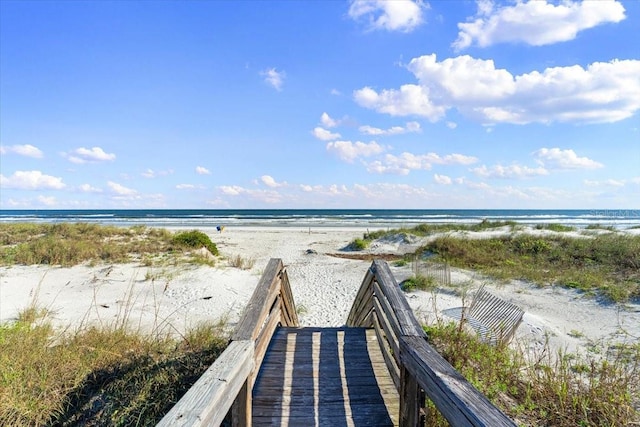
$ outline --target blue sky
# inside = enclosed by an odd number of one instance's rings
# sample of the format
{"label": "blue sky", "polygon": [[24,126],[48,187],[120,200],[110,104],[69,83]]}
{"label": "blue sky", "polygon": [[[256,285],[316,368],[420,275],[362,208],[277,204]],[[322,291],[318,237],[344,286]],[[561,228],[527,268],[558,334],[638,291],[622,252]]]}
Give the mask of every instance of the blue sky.
{"label": "blue sky", "polygon": [[1,0],[0,13],[0,209],[203,208],[640,208],[640,1],[375,1],[21,1]]}

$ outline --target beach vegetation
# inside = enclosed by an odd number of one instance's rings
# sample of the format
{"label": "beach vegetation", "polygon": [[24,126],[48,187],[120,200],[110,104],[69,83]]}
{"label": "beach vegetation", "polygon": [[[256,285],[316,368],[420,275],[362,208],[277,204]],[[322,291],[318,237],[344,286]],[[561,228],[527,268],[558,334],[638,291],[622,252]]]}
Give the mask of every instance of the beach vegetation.
{"label": "beach vegetation", "polygon": [[[550,425],[562,427],[608,425],[631,425],[640,422],[640,412],[637,408],[640,403],[640,345],[620,345],[621,350],[604,358],[591,357],[562,351],[554,352],[547,344],[532,354],[520,347],[503,345],[495,346],[481,341],[478,336],[461,327],[459,323],[439,321],[425,327],[430,342],[445,359],[496,405],[520,425]],[[448,425],[430,401],[426,404],[434,409],[428,411],[427,426],[443,426]]]}
{"label": "beach vegetation", "polygon": [[146,267],[163,260],[163,256],[168,255],[182,262],[201,262],[196,249],[205,248],[214,256],[218,255],[217,247],[206,234],[196,231],[173,233],[165,229],[142,226],[136,226],[127,228],[86,223],[57,223],[51,224],[15,223],[13,224],[0,224],[0,265],[57,265],[66,267],[86,263],[90,264],[103,263],[119,263],[141,261]]}
{"label": "beach vegetation", "polygon": [[248,258],[238,254],[239,255],[232,256],[228,258],[228,262],[231,267],[238,268],[244,270],[251,270],[255,265],[256,260],[253,258]]}
{"label": "beach vegetation", "polygon": [[575,231],[578,229],[575,227],[557,223],[551,223],[547,224],[537,224],[535,227],[536,230],[546,230],[563,233],[564,232],[570,232]]}
{"label": "beach vegetation", "polygon": [[437,287],[436,279],[432,276],[418,274],[410,277],[402,282],[400,285],[402,290],[406,292],[412,292],[416,290],[429,291],[435,290]]}
{"label": "beach vegetation", "polygon": [[615,227],[610,225],[596,224],[590,224],[585,227],[586,230],[602,230],[614,232],[617,231]]}
{"label": "beach vegetation", "polygon": [[355,238],[354,240],[350,242],[347,247],[349,249],[347,250],[360,251],[364,250],[369,247],[371,241],[363,238]]}
{"label": "beach vegetation", "polygon": [[226,347],[227,337],[222,324],[200,325],[177,338],[161,334],[147,334],[126,329],[119,324],[109,327],[82,327],[70,333],[57,332],[43,316],[46,312],[30,306],[13,322],[0,325],[0,425],[155,425],[211,364]]}
{"label": "beach vegetation", "polygon": [[540,286],[555,285],[578,289],[589,294],[603,296],[612,301],[621,302],[640,297],[640,236],[610,233],[588,237],[552,236],[537,236],[518,233],[506,236],[483,239],[466,239],[449,236],[438,237],[419,249],[419,253],[428,252],[455,267],[474,269],[493,277],[505,280],[519,279],[532,281]]}

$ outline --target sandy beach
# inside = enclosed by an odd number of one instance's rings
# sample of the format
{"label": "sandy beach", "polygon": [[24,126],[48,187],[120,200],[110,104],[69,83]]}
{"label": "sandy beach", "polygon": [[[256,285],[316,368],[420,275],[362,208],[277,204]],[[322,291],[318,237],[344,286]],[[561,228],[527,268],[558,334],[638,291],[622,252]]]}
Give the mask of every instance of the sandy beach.
{"label": "sandy beach", "polygon": [[[240,227],[226,229],[221,234],[213,227],[202,229],[215,242],[223,258],[239,256],[256,261],[248,271],[232,267],[223,259],[215,267],[184,265],[169,267],[150,267],[134,264],[85,265],[68,268],[41,266],[16,266],[0,268],[0,322],[10,321],[32,304],[46,309],[56,327],[70,330],[93,324],[108,325],[126,323],[130,327],[156,333],[180,334],[201,322],[225,321],[229,328],[234,327],[270,258],[281,258],[286,266],[302,326],[339,326],[344,324],[356,294],[370,262],[336,257],[355,237],[360,237],[367,229],[351,228]],[[426,322],[447,318],[442,311],[461,306],[460,289],[472,291],[483,285],[492,293],[520,307],[525,311],[524,320],[517,331],[514,344],[540,350],[547,339],[553,348],[584,353],[617,341],[631,342],[640,339],[640,304],[628,303],[623,306],[604,303],[573,290],[556,287],[540,288],[525,282],[498,283],[473,271],[451,269],[452,286],[432,292],[416,291],[405,295],[419,320]],[[366,252],[384,254],[399,254],[411,252],[423,242],[405,243],[388,239],[373,243]],[[398,283],[412,275],[411,266],[390,266]],[[483,234],[466,233],[468,238],[481,238]]]}

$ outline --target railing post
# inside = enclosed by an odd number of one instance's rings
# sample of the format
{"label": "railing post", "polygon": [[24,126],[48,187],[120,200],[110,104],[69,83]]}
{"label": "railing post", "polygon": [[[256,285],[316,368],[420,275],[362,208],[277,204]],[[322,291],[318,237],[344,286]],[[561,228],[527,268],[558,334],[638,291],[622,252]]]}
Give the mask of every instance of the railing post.
{"label": "railing post", "polygon": [[422,394],[416,379],[403,364],[401,368],[400,418],[400,425],[408,427],[417,427],[421,425],[420,414],[421,404],[420,399]]}
{"label": "railing post", "polygon": [[249,377],[240,390],[232,407],[232,427],[251,427],[252,421],[252,391],[249,385],[252,382],[250,374]]}

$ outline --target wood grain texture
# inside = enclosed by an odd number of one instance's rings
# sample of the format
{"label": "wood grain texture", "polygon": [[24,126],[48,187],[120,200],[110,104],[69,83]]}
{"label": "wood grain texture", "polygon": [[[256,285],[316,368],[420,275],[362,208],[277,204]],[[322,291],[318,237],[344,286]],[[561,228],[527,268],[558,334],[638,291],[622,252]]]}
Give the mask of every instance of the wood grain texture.
{"label": "wood grain texture", "polygon": [[253,368],[253,341],[234,341],[228,347],[216,361],[196,382],[160,422],[158,426],[163,427],[220,425],[246,381],[249,374]]}

